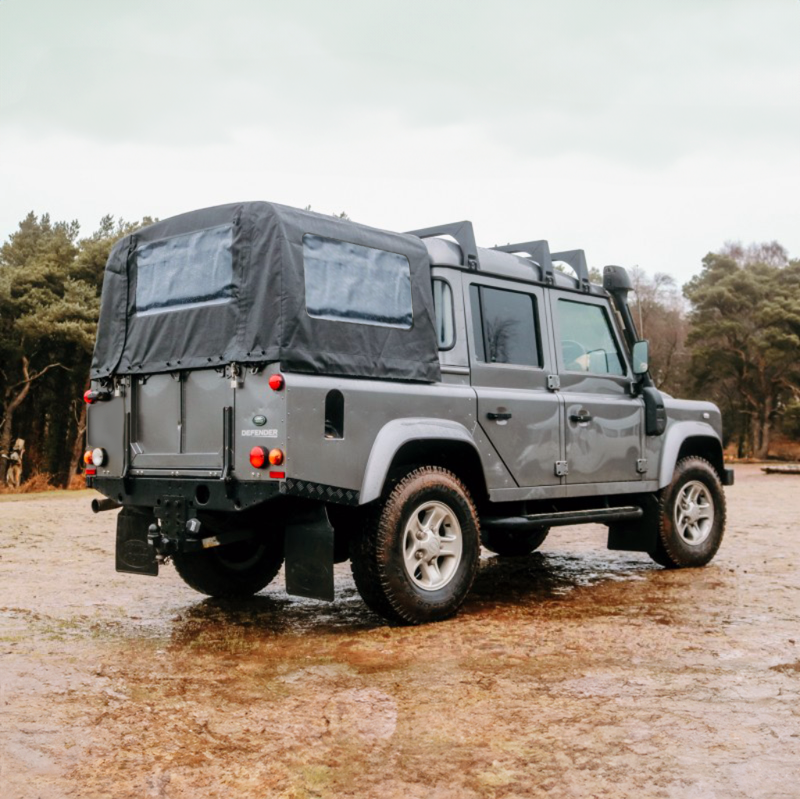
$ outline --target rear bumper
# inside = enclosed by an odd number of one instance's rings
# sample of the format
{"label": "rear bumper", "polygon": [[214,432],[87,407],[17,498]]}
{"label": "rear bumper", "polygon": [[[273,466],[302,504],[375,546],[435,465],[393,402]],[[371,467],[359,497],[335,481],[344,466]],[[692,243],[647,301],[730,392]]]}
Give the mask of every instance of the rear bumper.
{"label": "rear bumper", "polygon": [[722,476],[722,484],[725,486],[730,486],[734,485],[734,478],[735,480],[734,470],[731,468],[724,468]]}
{"label": "rear bumper", "polygon": [[165,496],[182,497],[187,503],[199,510],[238,512],[281,496],[279,481],[262,482],[247,482],[231,481],[227,483],[222,480],[146,478],[141,477],[131,478],[93,477],[92,486],[101,493],[124,506],[155,507],[159,500]]}

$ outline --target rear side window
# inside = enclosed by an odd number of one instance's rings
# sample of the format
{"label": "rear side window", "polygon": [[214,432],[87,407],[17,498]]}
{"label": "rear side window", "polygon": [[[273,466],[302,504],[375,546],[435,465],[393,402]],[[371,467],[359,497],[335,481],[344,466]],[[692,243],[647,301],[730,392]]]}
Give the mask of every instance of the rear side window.
{"label": "rear side window", "polygon": [[232,245],[233,225],[223,225],[145,244],[136,250],[136,286],[135,299],[136,313],[142,315],[228,302],[234,295]]}
{"label": "rear side window", "polygon": [[455,342],[455,328],[452,289],[446,281],[439,279],[434,279],[432,284],[438,348],[443,351],[452,348]]}
{"label": "rear side window", "polygon": [[483,286],[471,285],[470,292],[474,337],[477,359],[489,363],[505,363],[538,367],[542,365],[540,342],[538,332],[538,316],[535,297],[526,293],[497,289]]}
{"label": "rear side window", "polygon": [[306,233],[303,237],[303,254],[305,278],[306,308],[310,317],[407,329],[412,326],[413,318],[409,260],[403,255]]}
{"label": "rear side window", "polygon": [[561,353],[564,370],[597,374],[625,375],[625,369],[621,354],[611,328],[611,324],[605,309],[601,306],[559,299],[558,306]]}

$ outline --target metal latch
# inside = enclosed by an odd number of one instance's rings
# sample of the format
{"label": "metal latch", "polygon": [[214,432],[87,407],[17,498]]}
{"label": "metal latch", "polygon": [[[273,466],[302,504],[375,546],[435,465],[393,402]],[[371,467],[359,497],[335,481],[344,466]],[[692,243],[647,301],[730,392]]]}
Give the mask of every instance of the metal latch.
{"label": "metal latch", "polygon": [[555,461],[555,474],[560,477],[568,475],[568,461]]}
{"label": "metal latch", "polygon": [[560,379],[559,375],[547,375],[547,388],[554,391],[560,389]]}
{"label": "metal latch", "polygon": [[642,474],[647,472],[648,464],[647,459],[637,459],[636,470],[637,468],[637,473]]}

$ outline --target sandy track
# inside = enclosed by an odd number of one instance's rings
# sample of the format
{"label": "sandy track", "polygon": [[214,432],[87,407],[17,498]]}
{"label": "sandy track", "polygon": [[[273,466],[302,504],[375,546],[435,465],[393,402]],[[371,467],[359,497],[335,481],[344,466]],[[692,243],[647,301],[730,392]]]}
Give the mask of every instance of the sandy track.
{"label": "sandy track", "polygon": [[729,531],[715,562],[699,571],[666,572],[641,555],[606,551],[603,527],[566,528],[553,533],[540,552],[518,561],[486,557],[471,597],[456,620],[420,628],[392,628],[364,609],[345,565],[337,568],[337,601],[331,605],[288,598],[281,580],[250,602],[236,605],[204,600],[182,584],[170,567],[157,579],[115,574],[113,559],[114,514],[91,515],[87,493],[3,498],[0,502],[0,798],[5,799],[164,797],[371,797],[413,799],[471,799],[475,797],[672,797],[742,799],[798,797],[800,782],[800,477],[763,475],[757,467],[739,467],[736,486],[728,490]]}

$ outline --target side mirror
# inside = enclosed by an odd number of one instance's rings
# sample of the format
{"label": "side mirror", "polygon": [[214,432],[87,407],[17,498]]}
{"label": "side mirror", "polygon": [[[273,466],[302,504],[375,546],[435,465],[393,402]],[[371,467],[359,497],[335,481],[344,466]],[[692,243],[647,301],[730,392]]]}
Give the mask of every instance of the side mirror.
{"label": "side mirror", "polygon": [[635,343],[632,350],[633,373],[638,376],[647,373],[649,366],[649,342],[646,340],[640,340]]}

